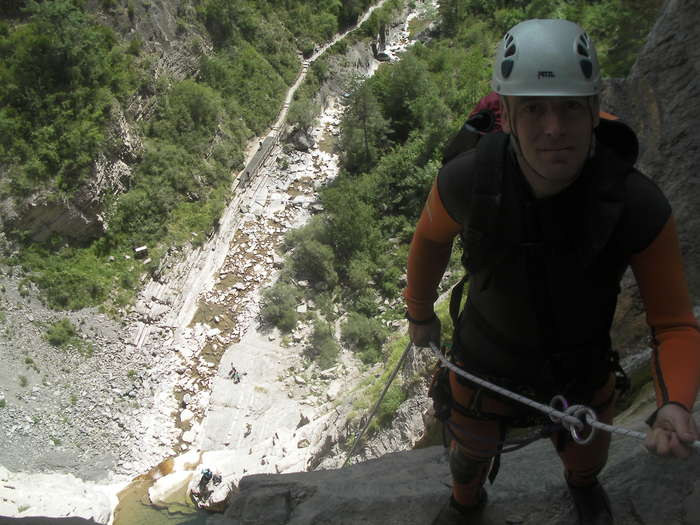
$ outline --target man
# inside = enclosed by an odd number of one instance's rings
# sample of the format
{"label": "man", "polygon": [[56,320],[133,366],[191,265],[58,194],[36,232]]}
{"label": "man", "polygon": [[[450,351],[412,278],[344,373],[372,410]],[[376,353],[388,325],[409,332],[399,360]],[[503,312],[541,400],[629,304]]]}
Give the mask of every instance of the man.
{"label": "man", "polygon": [[[652,365],[659,409],[648,419],[651,428],[644,446],[654,454],[687,457],[699,433],[690,414],[700,383],[700,331],[694,317],[683,271],[675,225],[668,202],[653,182],[633,168],[638,148],[637,139],[627,125],[599,118],[600,73],[595,50],[589,36],[576,24],[563,20],[530,20],[514,26],[499,44],[491,84],[500,97],[504,146],[501,154],[486,153],[485,136],[477,148],[452,160],[440,171],[425,205],[410,247],[405,295],[411,340],[419,347],[440,340],[440,324],[433,311],[437,288],[447,264],[454,236],[462,235],[470,284],[469,296],[455,328],[452,353],[462,368],[547,403],[556,393],[594,408],[600,421],[611,423],[615,396],[615,355],[611,350],[609,334],[623,272],[631,265],[643,299],[654,342]],[[475,386],[450,371],[449,384],[452,396],[450,466],[453,479],[452,496],[435,523],[477,523],[487,498],[483,486],[508,425],[529,416],[528,409]],[[611,435],[599,431],[589,445],[579,445],[559,432],[551,437],[564,465],[564,474],[581,524],[613,524],[609,501],[597,477],[606,463]],[[497,171],[498,177],[484,183],[483,170]],[[484,191],[494,180],[498,187]]]}

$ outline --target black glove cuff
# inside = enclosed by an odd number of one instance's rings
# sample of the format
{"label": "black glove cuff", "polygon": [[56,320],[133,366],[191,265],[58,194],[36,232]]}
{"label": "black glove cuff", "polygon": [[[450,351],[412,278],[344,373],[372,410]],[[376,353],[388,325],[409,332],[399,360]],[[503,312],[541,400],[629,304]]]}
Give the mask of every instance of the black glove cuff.
{"label": "black glove cuff", "polygon": [[673,401],[670,401],[665,403],[660,407],[655,410],[645,421],[645,422],[649,427],[653,427],[654,423],[655,423],[658,412],[664,407],[668,405],[676,405],[682,408],[688,412],[690,412],[686,406],[681,403]]}
{"label": "black glove cuff", "polygon": [[423,320],[417,320],[411,317],[407,311],[405,315],[405,316],[407,320],[411,323],[415,325],[428,325],[434,322],[437,318],[436,314],[434,312],[430,318]]}

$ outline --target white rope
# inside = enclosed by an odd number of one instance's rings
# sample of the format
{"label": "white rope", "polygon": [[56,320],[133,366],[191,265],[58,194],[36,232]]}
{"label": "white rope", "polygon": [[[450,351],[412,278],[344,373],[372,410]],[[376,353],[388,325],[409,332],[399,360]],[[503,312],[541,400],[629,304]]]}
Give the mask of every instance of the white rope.
{"label": "white rope", "polygon": [[[592,440],[596,428],[604,431],[642,440],[646,438],[645,433],[606,424],[598,421],[595,412],[589,407],[582,405],[576,405],[568,406],[563,396],[555,396],[551,404],[560,404],[565,411],[558,410],[553,406],[545,405],[510,391],[467,372],[449,361],[431,341],[430,346],[433,353],[439,358],[443,365],[457,374],[477,384],[546,414],[556,423],[561,423],[571,434],[576,443],[586,444]],[[589,433],[585,436],[581,436],[578,432],[584,429],[587,425],[592,427]],[[690,445],[700,449],[700,441],[695,441]]]}

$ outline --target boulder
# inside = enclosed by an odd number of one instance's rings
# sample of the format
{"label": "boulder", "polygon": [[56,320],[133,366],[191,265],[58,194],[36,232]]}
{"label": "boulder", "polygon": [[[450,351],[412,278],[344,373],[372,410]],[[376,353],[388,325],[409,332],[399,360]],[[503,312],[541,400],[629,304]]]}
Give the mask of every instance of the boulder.
{"label": "boulder", "polygon": [[193,476],[193,471],[189,470],[173,472],[157,480],[148,490],[149,497],[153,505],[160,506],[166,506],[170,504],[187,504],[187,491],[188,485]]}
{"label": "boulder", "polygon": [[232,482],[222,481],[215,485],[211,481],[205,485],[200,484],[197,479],[192,479],[188,488],[191,500],[197,508],[213,512],[223,513],[226,508],[230,494],[234,489]]}
{"label": "boulder", "polygon": [[307,130],[303,129],[297,129],[290,134],[287,140],[296,150],[307,152],[314,144],[314,138]]}
{"label": "boulder", "polygon": [[173,459],[172,472],[181,471],[191,471],[195,469],[201,460],[201,452],[194,450],[190,451],[177,457]]}
{"label": "boulder", "polygon": [[194,413],[190,410],[188,409],[184,409],[180,414],[180,421],[182,424],[186,424],[190,422],[193,418],[194,417]]}
{"label": "boulder", "polygon": [[70,474],[33,474],[14,472],[0,466],[0,523],[4,523],[2,516],[26,518],[26,523],[39,523],[35,517],[42,516],[46,518],[72,516],[77,524],[82,519],[91,523],[108,523],[112,511],[114,495],[121,487],[117,485],[107,486],[86,482]]}

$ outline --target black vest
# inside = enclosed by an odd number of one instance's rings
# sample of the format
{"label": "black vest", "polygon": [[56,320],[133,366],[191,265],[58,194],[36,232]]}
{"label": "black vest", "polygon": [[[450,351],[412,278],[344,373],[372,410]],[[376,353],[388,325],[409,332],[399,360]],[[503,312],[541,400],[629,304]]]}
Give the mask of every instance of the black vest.
{"label": "black vest", "polygon": [[599,142],[594,157],[587,162],[581,175],[572,185],[557,195],[542,200],[533,197],[503,134],[493,134],[481,138],[475,158],[476,170],[496,166],[501,175],[478,175],[475,183],[463,197],[471,206],[464,220],[464,265],[470,278],[468,299],[455,329],[455,350],[468,370],[493,377],[501,377],[536,390],[544,399],[557,392],[583,400],[607,379],[610,372],[610,332],[621,279],[632,253],[621,219],[625,205],[626,180],[633,169],[631,163]]}

